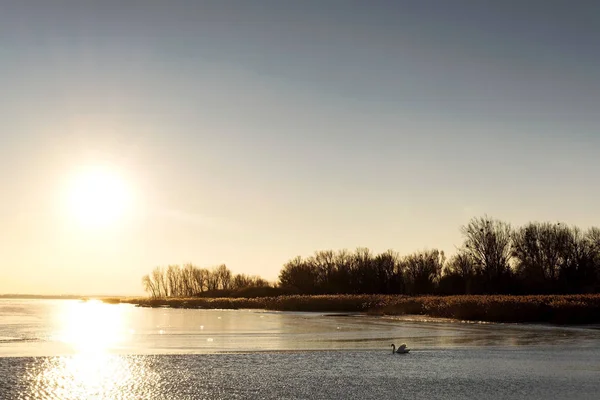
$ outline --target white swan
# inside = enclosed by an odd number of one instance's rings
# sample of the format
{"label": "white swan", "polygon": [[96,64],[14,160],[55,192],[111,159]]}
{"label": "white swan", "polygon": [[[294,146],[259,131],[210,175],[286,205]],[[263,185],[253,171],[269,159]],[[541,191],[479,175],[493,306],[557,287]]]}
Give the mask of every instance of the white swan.
{"label": "white swan", "polygon": [[393,354],[405,354],[409,352],[411,350],[406,348],[406,344],[404,343],[403,342],[396,350],[395,344],[391,344]]}

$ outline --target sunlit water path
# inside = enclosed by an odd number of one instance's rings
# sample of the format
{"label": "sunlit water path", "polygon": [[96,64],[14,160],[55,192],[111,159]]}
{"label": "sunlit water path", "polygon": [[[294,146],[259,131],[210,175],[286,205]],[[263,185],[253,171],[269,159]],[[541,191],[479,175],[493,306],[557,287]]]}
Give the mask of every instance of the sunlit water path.
{"label": "sunlit water path", "polygon": [[[54,399],[157,399],[246,398],[279,399],[377,398],[438,399],[483,398],[494,399],[515,398],[546,399],[550,398],[595,399],[600,391],[600,330],[590,327],[556,327],[539,325],[481,324],[442,321],[392,320],[354,315],[345,316],[319,313],[287,313],[241,310],[200,310],[139,308],[134,306],[60,300],[0,300],[0,399],[43,398]],[[409,355],[392,355],[389,344],[407,342],[412,349]]]}

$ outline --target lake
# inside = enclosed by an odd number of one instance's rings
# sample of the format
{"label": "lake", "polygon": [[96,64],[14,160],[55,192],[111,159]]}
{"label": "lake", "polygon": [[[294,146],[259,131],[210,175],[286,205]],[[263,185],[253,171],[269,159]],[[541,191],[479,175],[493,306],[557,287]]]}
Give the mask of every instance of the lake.
{"label": "lake", "polygon": [[[4,300],[0,301],[0,399],[282,399],[514,399],[596,399],[600,390],[600,331],[597,326],[581,327],[561,327],[534,325],[467,323],[419,317],[389,319],[349,314],[300,313],[247,310],[195,310],[140,307],[68,300]],[[412,352],[405,355],[392,355],[390,344],[407,343]]]}

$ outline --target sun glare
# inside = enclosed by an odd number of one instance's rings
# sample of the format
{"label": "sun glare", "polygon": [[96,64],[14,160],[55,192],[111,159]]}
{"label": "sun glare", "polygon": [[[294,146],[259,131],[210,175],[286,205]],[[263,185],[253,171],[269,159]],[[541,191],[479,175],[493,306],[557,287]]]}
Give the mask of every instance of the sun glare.
{"label": "sun glare", "polygon": [[131,204],[132,198],[131,191],[124,179],[111,169],[97,167],[84,170],[75,176],[71,184],[68,201],[69,213],[81,224],[86,227],[96,227],[105,226],[117,222],[123,218]]}
{"label": "sun glare", "polygon": [[59,340],[72,346],[73,349],[79,353],[102,353],[106,352],[113,346],[115,346],[124,339],[125,333],[123,315],[123,310],[117,306],[104,304],[98,301],[93,300],[86,302],[71,302],[65,307],[64,312],[60,315],[58,320],[60,328],[58,335]]}

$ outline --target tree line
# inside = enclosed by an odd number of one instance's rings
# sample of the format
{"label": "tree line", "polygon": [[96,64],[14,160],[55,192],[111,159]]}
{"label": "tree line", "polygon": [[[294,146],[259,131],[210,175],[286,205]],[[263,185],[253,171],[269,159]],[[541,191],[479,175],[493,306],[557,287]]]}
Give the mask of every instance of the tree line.
{"label": "tree line", "polygon": [[143,276],[142,281],[144,289],[150,296],[155,298],[162,297],[194,297],[218,292],[218,291],[230,293],[239,290],[249,288],[253,288],[266,287],[270,286],[269,282],[257,276],[252,276],[244,274],[233,274],[224,264],[210,269],[197,267],[192,264],[187,264],[182,267],[178,265],[170,265],[166,268],[160,267],[156,267],[150,274]]}
{"label": "tree line", "polygon": [[307,258],[297,257],[284,264],[279,276],[279,284],[285,287],[297,288],[301,294],[499,294],[591,293],[600,291],[600,229],[593,227],[584,232],[576,227],[559,223],[531,222],[524,226],[514,229],[507,223],[485,216],[471,219],[461,230],[463,237],[463,244],[452,257],[446,259],[444,252],[436,249],[419,251],[402,257],[390,250],[380,254],[372,254],[367,248],[359,248],[353,253],[343,250],[335,252],[331,250],[319,251]]}
{"label": "tree line", "polygon": [[318,251],[308,257],[296,257],[285,263],[279,275],[279,281],[275,286],[260,277],[241,274],[234,275],[224,264],[211,269],[198,268],[193,265],[158,267],[142,280],[145,290],[153,297],[189,297],[207,295],[220,290],[222,296],[247,288],[278,286],[277,293],[312,294],[544,294],[590,293],[600,292],[600,228],[593,227],[585,231],[562,223],[534,222],[515,228],[505,222],[485,216],[471,219],[461,230],[464,242],[449,259],[439,249],[429,249],[402,256],[391,250],[376,255],[366,248],[359,248],[352,252],[345,250],[336,251],[330,250]]}

